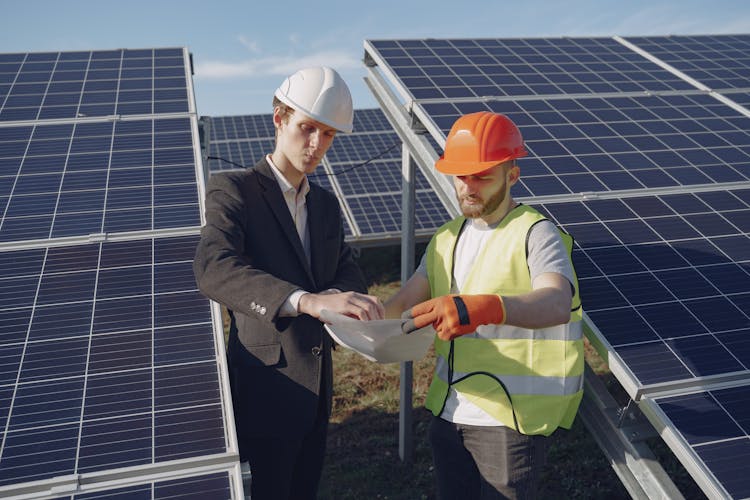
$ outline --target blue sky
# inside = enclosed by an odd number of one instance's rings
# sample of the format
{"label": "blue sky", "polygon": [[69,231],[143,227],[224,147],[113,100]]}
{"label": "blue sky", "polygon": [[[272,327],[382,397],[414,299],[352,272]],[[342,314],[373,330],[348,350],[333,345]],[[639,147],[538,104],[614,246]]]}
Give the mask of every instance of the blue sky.
{"label": "blue sky", "polygon": [[364,39],[597,36],[750,33],[750,2],[743,0],[617,0],[522,0],[518,1],[354,0],[303,1],[247,0],[126,0],[0,0],[0,52],[20,52],[187,46],[193,55],[195,70],[194,80],[198,114],[210,116],[269,113],[272,93],[287,74],[307,65],[327,64],[340,71],[352,90],[355,108],[372,108],[378,105],[364,83],[363,46]]}

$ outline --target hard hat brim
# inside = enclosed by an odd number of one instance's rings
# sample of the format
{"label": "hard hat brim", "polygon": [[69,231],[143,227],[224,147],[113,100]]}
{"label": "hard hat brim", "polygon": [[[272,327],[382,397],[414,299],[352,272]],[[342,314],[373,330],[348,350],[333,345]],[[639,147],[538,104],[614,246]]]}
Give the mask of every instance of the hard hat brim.
{"label": "hard hat brim", "polygon": [[479,173],[489,169],[495,166],[513,159],[526,156],[528,153],[524,151],[519,155],[511,155],[504,159],[481,162],[477,162],[455,161],[447,160],[442,156],[435,162],[435,168],[440,172],[449,175],[471,175]]}

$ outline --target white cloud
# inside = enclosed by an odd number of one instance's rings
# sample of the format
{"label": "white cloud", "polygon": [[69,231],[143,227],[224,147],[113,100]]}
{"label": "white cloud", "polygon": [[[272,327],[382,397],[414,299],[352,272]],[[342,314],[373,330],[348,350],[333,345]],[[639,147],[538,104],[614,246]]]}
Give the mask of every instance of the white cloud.
{"label": "white cloud", "polygon": [[237,38],[240,43],[252,53],[257,54],[261,52],[259,46],[257,42],[253,40],[249,40],[248,38],[243,35],[239,35]]}
{"label": "white cloud", "polygon": [[195,77],[209,79],[226,79],[271,76],[286,76],[304,67],[326,65],[341,71],[351,69],[359,69],[362,65],[361,60],[349,53],[338,51],[323,51],[298,57],[268,57],[234,61],[209,60],[205,61],[195,61]]}

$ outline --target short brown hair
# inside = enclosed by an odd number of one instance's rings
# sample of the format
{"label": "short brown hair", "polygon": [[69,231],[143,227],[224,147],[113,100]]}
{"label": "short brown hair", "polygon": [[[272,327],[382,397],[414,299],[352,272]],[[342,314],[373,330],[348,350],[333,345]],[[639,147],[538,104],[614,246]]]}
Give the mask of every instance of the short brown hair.
{"label": "short brown hair", "polygon": [[274,96],[272,104],[274,111],[276,107],[280,107],[280,115],[285,123],[287,122],[290,115],[294,113],[294,109],[281,101],[278,97]]}

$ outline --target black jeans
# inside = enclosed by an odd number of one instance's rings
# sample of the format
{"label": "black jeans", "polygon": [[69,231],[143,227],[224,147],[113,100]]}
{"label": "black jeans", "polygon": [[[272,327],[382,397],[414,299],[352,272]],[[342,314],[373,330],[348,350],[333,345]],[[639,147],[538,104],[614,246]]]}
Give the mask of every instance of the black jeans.
{"label": "black jeans", "polygon": [[540,436],[527,436],[507,427],[490,427],[455,424],[433,416],[429,431],[436,477],[437,495],[439,500],[470,499],[484,500],[495,499],[530,499],[535,497],[541,470],[545,462],[548,437]]}

